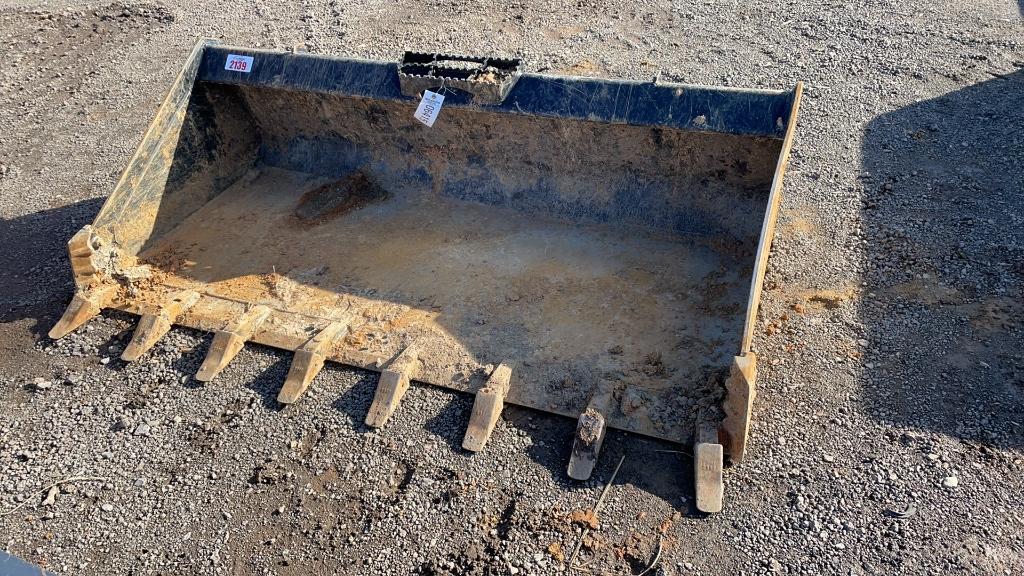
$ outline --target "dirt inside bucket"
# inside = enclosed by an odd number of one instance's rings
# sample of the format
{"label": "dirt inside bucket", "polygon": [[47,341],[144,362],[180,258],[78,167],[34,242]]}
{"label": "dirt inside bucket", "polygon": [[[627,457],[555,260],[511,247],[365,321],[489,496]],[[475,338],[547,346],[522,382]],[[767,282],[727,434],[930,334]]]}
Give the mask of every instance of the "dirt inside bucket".
{"label": "dirt inside bucket", "polygon": [[[387,361],[414,340],[426,359],[419,380],[468,391],[486,375],[486,367],[509,361],[515,368],[508,401],[568,415],[579,415],[596,385],[612,386],[620,404],[609,418],[621,427],[675,440],[688,437],[695,408],[713,405],[719,399],[716,365],[728,366],[743,319],[745,277],[742,267],[707,244],[659,233],[597,225],[582,226],[507,209],[450,199],[416,200],[373,192],[372,202],[322,202],[331,218],[318,217],[316,227],[297,220],[295,212],[314,192],[340,189],[335,180],[268,167],[253,172],[200,209],[140,256],[160,269],[164,285],[197,288],[211,297],[233,302],[259,303],[303,316],[309,323],[353,313],[357,317],[342,345]],[[342,182],[366,181],[357,175]]]}
{"label": "dirt inside bucket", "polygon": [[293,212],[301,222],[313,225],[328,219],[336,217],[374,202],[385,200],[386,192],[361,171],[357,171],[339,180],[318,187],[303,194]]}

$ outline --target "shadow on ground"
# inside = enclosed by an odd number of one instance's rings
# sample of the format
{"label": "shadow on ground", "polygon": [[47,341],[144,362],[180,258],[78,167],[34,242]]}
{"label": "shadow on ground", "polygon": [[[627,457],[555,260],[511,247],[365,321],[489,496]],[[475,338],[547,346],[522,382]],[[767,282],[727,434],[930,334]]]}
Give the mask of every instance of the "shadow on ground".
{"label": "shadow on ground", "polygon": [[30,328],[37,339],[43,336],[63,311],[73,292],[73,282],[66,249],[67,241],[80,228],[91,221],[102,204],[103,198],[96,198],[15,218],[0,221],[0,285],[0,323],[7,323],[29,318],[35,321]]}
{"label": "shadow on ground", "polygon": [[870,413],[881,421],[934,431],[991,447],[1024,447],[1024,290],[1024,105],[1024,71],[1020,70],[880,116],[868,125],[864,142],[862,222],[866,241],[866,285],[862,317],[871,349],[865,358],[865,402]]}
{"label": "shadow on ground", "polygon": [[609,430],[603,445],[598,462],[589,481],[583,482],[570,479],[567,472],[576,426],[575,420],[520,407],[506,406],[502,417],[513,429],[530,437],[532,442],[527,451],[532,460],[548,469],[553,482],[562,489],[576,488],[590,484],[603,486],[610,481],[620,460],[622,465],[612,484],[616,486],[629,485],[660,498],[676,510],[685,514],[699,515],[691,497],[693,493],[693,471],[690,447],[618,430]]}
{"label": "shadow on ground", "polygon": [[[630,485],[661,498],[683,513],[698,514],[689,495],[693,492],[691,460],[688,447],[616,430],[610,430],[590,483],[602,485],[609,481],[620,458],[626,456],[613,485]],[[528,436],[531,440],[527,453],[531,460],[548,470],[552,482],[563,490],[588,485],[588,483],[571,480],[566,473],[576,426],[576,420],[507,404],[501,417],[513,433]],[[424,427],[453,452],[467,459],[482,459],[492,462],[499,438],[492,438],[481,453],[473,453],[461,447],[473,404],[473,396],[431,387],[451,397],[442,410],[428,419]],[[346,414],[356,429],[368,431],[363,422],[376,388],[379,374],[360,370],[363,377],[333,403],[334,408]],[[401,405],[392,418],[402,418]]]}

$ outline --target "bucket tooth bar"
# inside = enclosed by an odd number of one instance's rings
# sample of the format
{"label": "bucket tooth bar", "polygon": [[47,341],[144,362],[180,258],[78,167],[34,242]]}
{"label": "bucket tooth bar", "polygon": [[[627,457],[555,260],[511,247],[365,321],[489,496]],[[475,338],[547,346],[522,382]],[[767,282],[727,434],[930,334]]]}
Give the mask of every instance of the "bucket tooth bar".
{"label": "bucket tooth bar", "polygon": [[748,352],[744,355],[734,357],[729,376],[725,382],[726,396],[722,405],[725,416],[720,427],[725,453],[729,455],[731,462],[735,464],[742,460],[745,451],[752,413],[753,402],[756,394],[756,355],[752,352]]}
{"label": "bucket tooth bar", "polygon": [[405,348],[389,365],[386,369],[382,370],[374,397],[365,420],[366,425],[373,428],[379,428],[384,425],[397,408],[399,403],[410,385],[410,379],[418,365],[419,355],[418,346],[414,343]]}
{"label": "bucket tooth bar", "polygon": [[195,377],[198,381],[207,382],[212,381],[230,362],[242,349],[246,341],[250,340],[263,323],[271,315],[271,308],[264,305],[257,305],[248,309],[236,319],[232,321],[222,330],[216,332],[207,354]]}
{"label": "bucket tooth bar", "polygon": [[278,402],[285,404],[294,404],[309,387],[313,380],[323,367],[326,359],[330,353],[336,338],[340,332],[347,328],[349,321],[336,321],[329,324],[314,335],[301,347],[296,351],[284,384],[278,396]]}
{"label": "bucket tooth bar", "polygon": [[719,442],[718,434],[715,426],[704,421],[700,421],[695,432],[694,459],[694,480],[696,495],[696,506],[699,511],[707,513],[716,513],[722,510],[724,491],[723,472],[724,448]]}
{"label": "bucket tooth bar", "polygon": [[51,329],[48,334],[51,339],[59,339],[78,328],[99,314],[103,308],[108,307],[113,301],[116,295],[116,286],[97,286],[92,288],[84,289],[77,291],[60,319]]}
{"label": "bucket tooth bar", "polygon": [[586,480],[590,478],[597,461],[606,433],[606,413],[611,404],[611,390],[599,386],[593,395],[584,412],[580,415],[568,467],[568,475],[575,480]]}
{"label": "bucket tooth bar", "polygon": [[478,452],[482,450],[492,433],[500,416],[504,403],[504,399],[509,389],[512,371],[508,363],[504,361],[492,371],[484,387],[477,391],[469,423],[462,445],[464,449],[474,452]]}
{"label": "bucket tooth bar", "polygon": [[131,340],[121,355],[122,360],[129,362],[135,361],[153,347],[171,328],[180,315],[189,309],[199,300],[200,296],[198,292],[191,290],[185,290],[176,293],[161,305],[157,306],[146,306],[141,309],[142,314]]}

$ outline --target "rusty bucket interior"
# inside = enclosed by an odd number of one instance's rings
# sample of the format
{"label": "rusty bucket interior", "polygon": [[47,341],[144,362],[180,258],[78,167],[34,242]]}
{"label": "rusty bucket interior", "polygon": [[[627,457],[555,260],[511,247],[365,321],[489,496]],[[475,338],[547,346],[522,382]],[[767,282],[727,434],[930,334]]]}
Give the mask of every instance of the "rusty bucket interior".
{"label": "rusty bucket interior", "polygon": [[[679,442],[691,441],[701,421],[727,421],[727,382],[739,359],[750,357],[750,340],[800,91],[743,90],[516,73],[500,102],[474,101],[473,89],[434,88],[446,98],[432,128],[414,118],[420,100],[405,89],[399,64],[227,47],[208,41],[197,44],[122,178],[93,223],[71,239],[70,248],[78,293],[53,335],[72,330],[105,307],[143,316],[125,358],[136,360],[174,323],[215,333],[199,378],[210,381],[248,341],[297,352],[280,400],[296,403],[326,360],[383,372],[368,424],[384,425],[411,380],[478,394],[469,444],[481,449],[503,401],[568,416],[595,415],[597,445],[606,426]],[[416,76],[416,82],[431,87],[432,77]]]}

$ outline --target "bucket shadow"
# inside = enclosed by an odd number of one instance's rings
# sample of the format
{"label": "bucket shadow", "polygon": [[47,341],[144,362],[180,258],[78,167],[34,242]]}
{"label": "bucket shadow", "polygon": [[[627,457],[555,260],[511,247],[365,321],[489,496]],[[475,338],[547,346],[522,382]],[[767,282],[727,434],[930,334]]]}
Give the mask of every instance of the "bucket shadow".
{"label": "bucket shadow", "polygon": [[868,125],[864,141],[862,221],[866,238],[865,297],[861,312],[869,343],[864,362],[864,401],[870,414],[881,422],[930,430],[987,446],[1018,448],[1024,445],[1024,305],[1024,139],[1024,110],[1017,95],[1024,94],[1024,71],[1014,72],[882,115]]}
{"label": "bucket shadow", "polygon": [[692,461],[688,454],[689,447],[614,429],[608,430],[597,464],[589,480],[579,481],[571,479],[567,472],[577,421],[517,406],[506,406],[499,426],[508,426],[531,439],[527,454],[532,460],[548,470],[552,481],[560,490],[575,490],[602,487],[611,480],[616,467],[622,458],[622,465],[612,483],[613,487],[630,486],[662,499],[677,511],[689,516],[701,516],[694,506],[691,496],[694,490]]}
{"label": "bucket shadow", "polygon": [[66,245],[67,240],[79,229],[90,222],[102,204],[103,198],[95,198],[10,219],[0,220],[0,243],[4,248],[0,252],[0,324],[29,319],[33,320],[30,330],[37,339],[45,335],[63,311],[73,292],[73,283]]}
{"label": "bucket shadow", "polygon": [[346,366],[346,369],[356,372],[360,377],[356,383],[346,389],[337,399],[332,402],[332,408],[345,415],[353,428],[362,432],[366,432],[370,430],[365,424],[365,420],[374,396],[379,378],[379,373]]}
{"label": "bucket shadow", "polygon": [[253,391],[258,397],[262,406],[270,412],[278,412],[284,409],[284,405],[277,401],[277,396],[289,369],[291,355],[263,346],[262,352],[269,352],[275,354],[275,360],[255,377],[245,382],[245,387]]}
{"label": "bucket shadow", "polygon": [[452,394],[452,396],[441,411],[427,420],[425,427],[426,430],[440,439],[454,452],[466,456],[471,456],[473,453],[462,448],[462,443],[467,425],[470,419],[474,397],[467,394]]}

